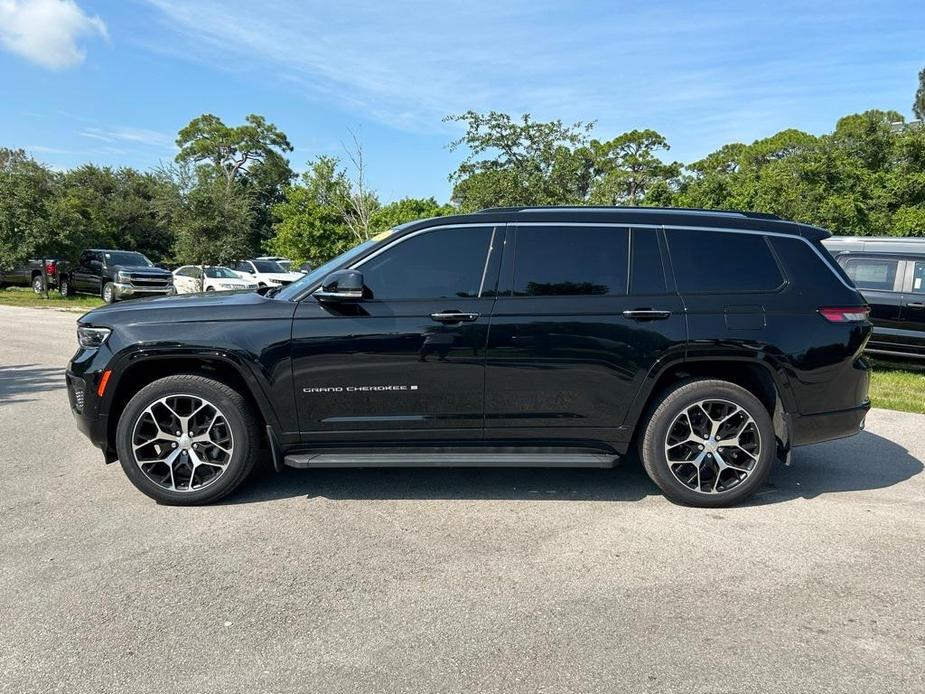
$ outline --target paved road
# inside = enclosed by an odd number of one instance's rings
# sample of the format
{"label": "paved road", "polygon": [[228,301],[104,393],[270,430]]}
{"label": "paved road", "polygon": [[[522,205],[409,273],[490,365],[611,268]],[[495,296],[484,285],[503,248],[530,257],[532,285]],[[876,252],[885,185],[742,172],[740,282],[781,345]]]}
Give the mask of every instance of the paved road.
{"label": "paved road", "polygon": [[0,306],[0,692],[121,692],[670,692],[925,691],[925,416],[873,411],[867,432],[852,439],[799,450],[793,467],[774,470],[769,487],[749,506],[719,511],[690,510],[667,503],[634,465],[615,470],[379,470],[266,472],[219,506],[191,509],[160,507],[133,490],[117,466],[107,467],[70,421],[61,371],[74,346],[73,314]]}

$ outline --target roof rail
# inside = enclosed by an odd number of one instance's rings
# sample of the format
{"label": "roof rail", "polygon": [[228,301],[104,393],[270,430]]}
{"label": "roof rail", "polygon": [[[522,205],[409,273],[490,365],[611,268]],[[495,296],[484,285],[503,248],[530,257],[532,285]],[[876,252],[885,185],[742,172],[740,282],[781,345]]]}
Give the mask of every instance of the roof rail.
{"label": "roof rail", "polygon": [[608,206],[597,206],[565,205],[563,206],[536,206],[496,207],[486,208],[476,211],[480,213],[524,213],[563,210],[571,210],[587,212],[603,212],[628,211],[648,213],[664,212],[672,212],[691,213],[707,215],[722,215],[771,220],[780,220],[780,216],[770,213],[725,209],[714,209],[671,207]]}

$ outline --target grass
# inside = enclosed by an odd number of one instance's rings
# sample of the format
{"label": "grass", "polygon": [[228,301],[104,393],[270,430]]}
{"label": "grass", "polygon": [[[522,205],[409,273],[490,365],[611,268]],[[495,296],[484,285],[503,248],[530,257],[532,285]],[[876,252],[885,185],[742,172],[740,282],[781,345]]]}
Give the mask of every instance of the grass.
{"label": "grass", "polygon": [[874,407],[919,413],[925,413],[925,367],[874,360],[870,392],[871,400]]}
{"label": "grass", "polygon": [[8,287],[0,289],[0,305],[21,306],[25,307],[88,310],[103,305],[103,301],[99,297],[83,295],[74,295],[67,297],[63,297],[56,291],[49,291],[47,300],[41,295],[36,293],[29,287]]}
{"label": "grass", "polygon": [[[925,367],[883,361],[878,359],[873,361],[874,368],[872,376],[870,392],[873,407],[919,413],[925,413]],[[50,292],[47,300],[34,293],[31,288],[19,287],[0,289],[0,305],[6,305],[45,308],[88,310],[102,304],[101,299],[93,296],[77,295],[62,297],[56,292]]]}

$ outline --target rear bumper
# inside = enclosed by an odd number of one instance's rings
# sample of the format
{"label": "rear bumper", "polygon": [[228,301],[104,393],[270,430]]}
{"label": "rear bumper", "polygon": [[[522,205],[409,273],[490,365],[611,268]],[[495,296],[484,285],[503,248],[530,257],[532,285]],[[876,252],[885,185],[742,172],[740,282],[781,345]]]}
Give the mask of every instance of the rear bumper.
{"label": "rear bumper", "polygon": [[792,446],[798,446],[807,445],[852,436],[863,430],[866,416],[871,406],[869,400],[858,407],[838,411],[799,416],[792,419]]}

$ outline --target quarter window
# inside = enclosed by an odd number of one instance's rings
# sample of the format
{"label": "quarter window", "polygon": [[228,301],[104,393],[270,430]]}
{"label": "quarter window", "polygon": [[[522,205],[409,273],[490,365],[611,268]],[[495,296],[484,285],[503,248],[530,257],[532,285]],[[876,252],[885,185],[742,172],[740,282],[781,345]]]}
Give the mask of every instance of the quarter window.
{"label": "quarter window", "polygon": [[846,273],[858,288],[892,291],[894,287],[899,261],[887,258],[848,258],[844,265]]}
{"label": "quarter window", "polygon": [[514,276],[514,296],[529,296],[621,295],[626,293],[628,257],[628,229],[616,227],[540,227],[520,226],[517,230]]}
{"label": "quarter window", "polygon": [[479,295],[492,233],[492,227],[460,227],[441,229],[423,233],[398,242],[378,255],[363,263],[359,268],[363,272],[365,284],[376,300],[471,298]]}
{"label": "quarter window", "polygon": [[679,290],[684,293],[733,292],[750,291],[774,291],[784,283],[782,274],[764,236],[759,234],[675,229],[668,229],[667,234],[672,264],[674,268]]}

